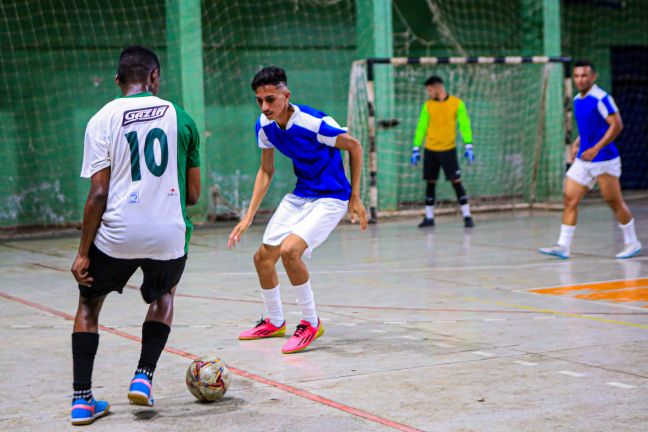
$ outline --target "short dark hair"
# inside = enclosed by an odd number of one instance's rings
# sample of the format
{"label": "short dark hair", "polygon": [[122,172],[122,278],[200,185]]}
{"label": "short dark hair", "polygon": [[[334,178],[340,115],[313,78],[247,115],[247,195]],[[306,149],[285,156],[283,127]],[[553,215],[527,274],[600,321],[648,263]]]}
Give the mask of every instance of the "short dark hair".
{"label": "short dark hair", "polygon": [[424,86],[430,86],[438,84],[443,84],[443,79],[438,76],[435,75],[428,77],[424,84],[426,85]]}
{"label": "short dark hair", "polygon": [[594,73],[596,71],[594,66],[592,62],[588,60],[584,59],[579,59],[581,60],[576,60],[573,65],[573,68],[580,67],[590,67],[590,68]]}
{"label": "short dark hair", "polygon": [[277,86],[282,84],[287,86],[287,78],[285,70],[283,68],[275,66],[266,66],[257,73],[251,82],[251,86],[254,91],[259,87],[266,85],[272,85]]}
{"label": "short dark hair", "polygon": [[146,47],[134,45],[123,49],[120,55],[117,75],[121,83],[143,83],[147,82],[149,76],[155,69],[160,70],[160,64],[159,59],[153,51]]}

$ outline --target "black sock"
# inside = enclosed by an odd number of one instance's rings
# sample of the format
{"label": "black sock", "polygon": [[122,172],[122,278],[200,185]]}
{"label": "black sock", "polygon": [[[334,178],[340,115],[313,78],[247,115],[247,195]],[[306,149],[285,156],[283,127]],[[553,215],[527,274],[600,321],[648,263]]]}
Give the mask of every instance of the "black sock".
{"label": "black sock", "polygon": [[83,398],[88,401],[92,400],[91,383],[94,359],[97,351],[100,336],[96,333],[82,332],[74,332],[72,335],[73,372],[74,382],[73,381],[74,395],[74,399]]}
{"label": "black sock", "polygon": [[426,192],[426,206],[433,206],[435,203],[435,182],[429,182],[427,183]]}
{"label": "black sock", "polygon": [[142,327],[142,345],[140,359],[135,373],[144,373],[152,381],[154,372],[159,358],[166,344],[171,328],[167,325],[158,321],[145,321]]}
{"label": "black sock", "polygon": [[468,198],[465,190],[461,182],[457,183],[452,183],[454,189],[457,197],[457,199],[460,205],[463,205],[468,203]]}

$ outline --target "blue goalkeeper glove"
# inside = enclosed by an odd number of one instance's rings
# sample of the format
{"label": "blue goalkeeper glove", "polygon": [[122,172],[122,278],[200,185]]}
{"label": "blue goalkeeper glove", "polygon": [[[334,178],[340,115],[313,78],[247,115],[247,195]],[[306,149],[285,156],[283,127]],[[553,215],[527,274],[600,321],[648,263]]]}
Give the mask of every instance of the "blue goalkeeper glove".
{"label": "blue goalkeeper glove", "polygon": [[472,164],[474,162],[475,158],[475,157],[472,144],[467,144],[466,143],[465,148],[464,156],[466,160],[468,165]]}
{"label": "blue goalkeeper glove", "polygon": [[413,147],[412,151],[412,155],[410,161],[412,165],[413,166],[417,166],[418,163],[421,159],[419,147]]}

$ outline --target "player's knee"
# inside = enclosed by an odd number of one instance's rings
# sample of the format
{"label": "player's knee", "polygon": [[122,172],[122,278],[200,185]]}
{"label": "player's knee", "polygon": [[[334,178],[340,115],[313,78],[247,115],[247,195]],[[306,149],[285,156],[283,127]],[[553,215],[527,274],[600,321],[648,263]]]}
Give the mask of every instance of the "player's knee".
{"label": "player's knee", "polygon": [[257,251],[254,255],[253,259],[256,267],[262,266],[264,263],[272,260],[272,257],[269,251],[262,245]]}
{"label": "player's knee", "polygon": [[580,200],[576,197],[569,195],[564,195],[563,200],[563,204],[565,208],[569,209],[573,209],[577,207],[579,203]]}
{"label": "player's knee", "polygon": [[281,245],[280,251],[280,255],[284,263],[289,263],[297,261],[300,259],[303,252],[300,248],[294,245]]}

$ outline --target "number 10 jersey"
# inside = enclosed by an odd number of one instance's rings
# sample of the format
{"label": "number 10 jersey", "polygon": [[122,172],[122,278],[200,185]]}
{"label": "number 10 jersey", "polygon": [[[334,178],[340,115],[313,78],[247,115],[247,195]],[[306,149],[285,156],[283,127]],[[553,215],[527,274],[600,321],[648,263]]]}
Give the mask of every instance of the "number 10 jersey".
{"label": "number 10 jersey", "polygon": [[83,164],[80,176],[88,178],[106,168],[111,168],[107,205],[93,243],[104,253],[115,258],[131,259],[144,258],[167,260],[178,258],[186,254],[192,230],[192,223],[186,213],[186,186],[188,169],[200,166],[199,149],[199,135],[195,123],[182,108],[148,93],[142,93],[130,96],[118,98],[105,105],[88,123],[85,135]]}

